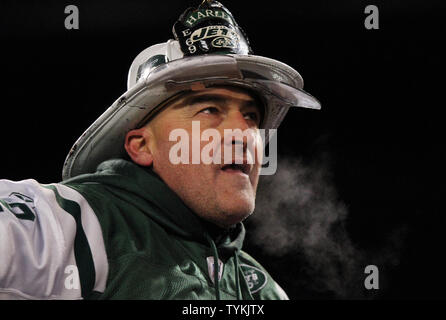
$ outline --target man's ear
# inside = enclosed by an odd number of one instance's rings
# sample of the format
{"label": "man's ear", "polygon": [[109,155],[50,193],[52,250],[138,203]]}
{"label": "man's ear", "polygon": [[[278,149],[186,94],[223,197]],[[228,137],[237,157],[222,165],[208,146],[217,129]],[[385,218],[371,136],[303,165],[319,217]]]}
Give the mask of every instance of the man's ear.
{"label": "man's ear", "polygon": [[149,141],[152,137],[147,127],[143,127],[143,128],[131,130],[126,135],[124,147],[131,158],[135,163],[144,166],[151,166],[153,163],[153,156],[149,146]]}

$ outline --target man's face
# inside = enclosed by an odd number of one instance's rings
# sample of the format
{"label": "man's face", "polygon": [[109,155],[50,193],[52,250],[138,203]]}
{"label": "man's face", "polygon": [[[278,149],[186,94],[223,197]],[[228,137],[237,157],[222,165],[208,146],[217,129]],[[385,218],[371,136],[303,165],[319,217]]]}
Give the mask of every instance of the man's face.
{"label": "man's face", "polygon": [[[180,97],[169,104],[144,127],[145,147],[140,149],[151,152],[153,169],[174,192],[199,216],[222,227],[227,227],[243,220],[253,212],[255,204],[255,198],[263,152],[263,147],[258,127],[261,119],[260,105],[252,94],[245,90],[231,87],[215,87],[189,93]],[[173,164],[171,151],[173,146],[178,145],[178,138],[173,141],[169,141],[169,135],[176,129],[181,129],[188,133],[189,141],[189,159],[188,163]],[[207,141],[200,141],[201,133],[208,129],[212,129],[219,133],[217,141],[212,138]],[[199,164],[192,164],[193,153],[199,149],[193,147],[193,138],[199,147],[200,153]],[[201,153],[205,147],[208,155],[215,160],[208,165],[202,162]],[[227,135],[236,129],[247,130],[245,136]],[[200,135],[193,135],[193,121],[200,126]],[[245,163],[239,166],[230,166],[236,161]],[[239,146],[239,152],[235,152],[235,145]],[[219,163],[214,159],[220,159]]]}

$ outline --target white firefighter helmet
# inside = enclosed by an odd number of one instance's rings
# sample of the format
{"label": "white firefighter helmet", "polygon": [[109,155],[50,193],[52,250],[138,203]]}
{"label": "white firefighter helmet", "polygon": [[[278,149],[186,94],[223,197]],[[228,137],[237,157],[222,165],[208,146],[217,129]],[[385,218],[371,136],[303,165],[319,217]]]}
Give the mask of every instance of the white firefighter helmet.
{"label": "white firefighter helmet", "polygon": [[216,86],[233,86],[242,87],[255,92],[261,99],[265,108],[261,128],[266,129],[274,129],[279,126],[291,106],[318,109],[322,108],[318,100],[303,90],[303,80],[299,73],[291,67],[276,60],[252,54],[249,42],[229,11],[217,1],[205,1],[197,8],[188,8],[175,24],[173,30],[175,38],[164,43],[154,45],[144,50],[134,59],[128,74],[128,90],[109,107],[82,135],[76,142],[70,151],[65,161],[62,176],[63,180],[85,173],[94,172],[101,162],[113,158],[122,158],[126,154],[124,143],[127,132],[146,124],[159,108],[165,106],[165,101],[181,93]]}

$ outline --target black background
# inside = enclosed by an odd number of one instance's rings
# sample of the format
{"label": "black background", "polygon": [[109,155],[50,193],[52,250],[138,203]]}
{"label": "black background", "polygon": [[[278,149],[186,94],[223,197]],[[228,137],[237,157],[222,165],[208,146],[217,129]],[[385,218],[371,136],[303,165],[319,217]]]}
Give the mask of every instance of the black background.
{"label": "black background", "polygon": [[[299,157],[309,162],[323,154],[329,154],[337,193],[349,209],[347,228],[352,241],[364,250],[375,250],[397,226],[406,226],[407,234],[400,253],[400,264],[386,275],[391,282],[372,297],[377,299],[412,298],[445,298],[446,242],[443,180],[445,157],[443,126],[444,91],[443,54],[441,50],[445,37],[445,8],[433,1],[330,1],[326,0],[284,1],[223,1],[249,36],[255,54],[275,58],[296,68],[305,79],[305,90],[316,96],[322,102],[322,111],[299,109],[289,112],[279,131],[279,153]],[[32,178],[42,183],[60,182],[63,162],[72,144],[95,119],[125,91],[128,69],[135,56],[146,47],[172,38],[171,26],[188,5],[197,5],[199,1],[1,1],[0,8],[1,75],[0,177],[12,180]],[[330,298],[331,294],[309,291],[289,284],[295,262],[291,256],[271,260],[253,241],[246,245],[293,298]],[[77,5],[80,12],[80,30],[66,30],[64,8],[71,4]],[[379,8],[379,30],[365,30],[365,6],[373,4]]]}

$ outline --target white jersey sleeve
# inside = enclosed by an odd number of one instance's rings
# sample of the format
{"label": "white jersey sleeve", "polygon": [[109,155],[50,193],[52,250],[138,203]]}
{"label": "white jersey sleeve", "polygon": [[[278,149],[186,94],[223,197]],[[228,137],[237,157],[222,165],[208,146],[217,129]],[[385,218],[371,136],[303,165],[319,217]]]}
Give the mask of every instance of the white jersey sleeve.
{"label": "white jersey sleeve", "polygon": [[104,292],[108,274],[108,264],[101,227],[95,213],[82,195],[76,191],[62,184],[41,185],[34,180],[25,180],[18,182],[0,179],[0,299],[82,299],[94,291]]}

